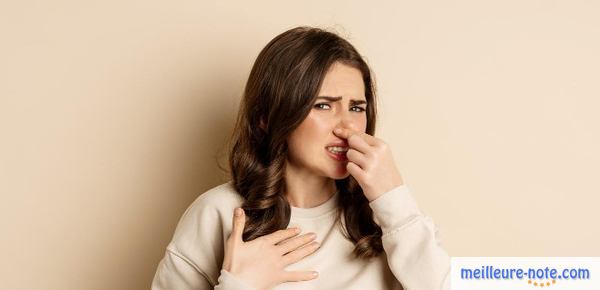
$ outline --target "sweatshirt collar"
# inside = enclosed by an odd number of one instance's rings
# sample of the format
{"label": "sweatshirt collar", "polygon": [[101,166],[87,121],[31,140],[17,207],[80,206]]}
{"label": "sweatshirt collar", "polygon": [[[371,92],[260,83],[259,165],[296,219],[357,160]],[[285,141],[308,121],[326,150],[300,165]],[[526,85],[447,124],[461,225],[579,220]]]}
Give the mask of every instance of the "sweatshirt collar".
{"label": "sweatshirt collar", "polygon": [[323,203],[315,207],[309,208],[303,208],[295,207],[290,205],[291,211],[291,218],[315,218],[321,216],[334,210],[337,206],[337,200],[339,192],[337,189],[333,196]]}

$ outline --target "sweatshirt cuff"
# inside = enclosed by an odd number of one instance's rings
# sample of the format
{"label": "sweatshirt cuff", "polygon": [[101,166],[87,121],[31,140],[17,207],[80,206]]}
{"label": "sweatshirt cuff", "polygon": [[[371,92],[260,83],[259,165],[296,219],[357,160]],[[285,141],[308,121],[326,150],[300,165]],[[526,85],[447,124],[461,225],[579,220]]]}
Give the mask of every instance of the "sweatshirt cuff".
{"label": "sweatshirt cuff", "polygon": [[416,202],[412,196],[411,191],[407,185],[403,184],[383,194],[369,203],[372,210],[375,222],[381,227],[383,235],[406,224],[415,217],[424,215],[419,209]]}
{"label": "sweatshirt cuff", "polygon": [[220,274],[221,274],[219,278],[218,279],[218,285],[221,287],[218,289],[227,290],[257,290],[257,289],[247,284],[243,281],[239,279],[229,272],[223,269],[221,269]]}

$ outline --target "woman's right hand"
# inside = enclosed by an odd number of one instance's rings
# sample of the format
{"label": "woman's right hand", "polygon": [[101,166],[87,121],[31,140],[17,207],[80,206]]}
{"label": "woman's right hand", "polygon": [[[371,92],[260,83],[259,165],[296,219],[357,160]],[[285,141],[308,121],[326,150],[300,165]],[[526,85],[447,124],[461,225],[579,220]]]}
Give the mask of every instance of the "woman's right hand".
{"label": "woman's right hand", "polygon": [[319,274],[315,271],[285,271],[284,267],[297,262],[316,251],[320,247],[316,241],[312,242],[317,236],[313,233],[309,233],[299,236],[300,229],[292,228],[277,231],[268,235],[262,236],[251,241],[244,242],[242,238],[245,224],[245,215],[242,208],[236,208],[236,214],[239,209],[239,215],[234,214],[232,232],[225,244],[224,260],[222,269],[227,271],[237,278],[244,281],[258,290],[267,290],[285,282],[305,281],[315,279]]}

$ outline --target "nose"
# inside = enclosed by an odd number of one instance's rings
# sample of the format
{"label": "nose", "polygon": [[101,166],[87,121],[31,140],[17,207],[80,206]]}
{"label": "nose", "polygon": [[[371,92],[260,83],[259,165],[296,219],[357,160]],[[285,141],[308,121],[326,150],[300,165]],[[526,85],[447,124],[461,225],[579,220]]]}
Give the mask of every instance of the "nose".
{"label": "nose", "polygon": [[340,118],[335,128],[333,129],[342,128],[340,129],[345,129],[358,130],[358,126],[357,121],[353,117],[351,112],[346,112],[341,114]]}

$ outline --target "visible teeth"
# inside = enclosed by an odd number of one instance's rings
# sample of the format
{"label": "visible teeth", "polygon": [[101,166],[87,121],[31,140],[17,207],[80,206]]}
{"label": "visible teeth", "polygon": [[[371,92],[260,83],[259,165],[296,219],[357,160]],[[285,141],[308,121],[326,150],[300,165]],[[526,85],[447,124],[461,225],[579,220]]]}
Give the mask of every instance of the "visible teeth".
{"label": "visible teeth", "polygon": [[333,153],[347,152],[348,151],[348,147],[342,147],[334,146],[330,146],[332,147],[327,147],[328,150]]}

